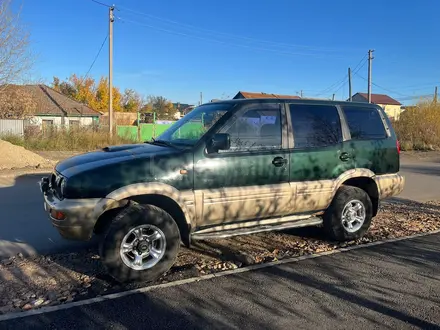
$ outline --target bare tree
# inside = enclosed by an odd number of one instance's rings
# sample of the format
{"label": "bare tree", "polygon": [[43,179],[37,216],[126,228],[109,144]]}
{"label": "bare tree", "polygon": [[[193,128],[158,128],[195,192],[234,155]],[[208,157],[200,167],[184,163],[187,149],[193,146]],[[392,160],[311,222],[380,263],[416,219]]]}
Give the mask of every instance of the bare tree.
{"label": "bare tree", "polygon": [[26,90],[23,86],[6,86],[0,94],[0,119],[23,119],[33,114],[37,108],[37,104],[36,100],[34,96],[31,92]]}
{"label": "bare tree", "polygon": [[29,34],[20,23],[20,13],[14,14],[11,9],[10,5],[12,0],[0,0],[0,86],[13,83],[20,79],[24,73],[30,69],[32,64],[31,55],[29,47]]}

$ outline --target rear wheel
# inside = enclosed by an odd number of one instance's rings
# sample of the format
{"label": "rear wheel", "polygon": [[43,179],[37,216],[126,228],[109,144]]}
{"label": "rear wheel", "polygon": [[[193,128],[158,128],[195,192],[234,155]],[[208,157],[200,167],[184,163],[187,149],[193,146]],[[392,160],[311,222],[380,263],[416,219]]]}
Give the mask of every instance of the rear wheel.
{"label": "rear wheel", "polygon": [[147,282],[155,280],[171,268],[177,256],[180,244],[180,235],[177,225],[171,216],[163,210],[157,207],[150,205],[140,205],[132,202],[126,209],[116,216],[103,238],[100,245],[100,254],[104,264],[107,269],[109,274],[118,281],[122,282],[145,281]]}
{"label": "rear wheel", "polygon": [[363,236],[368,230],[371,224],[373,211],[371,199],[365,191],[357,187],[349,186],[342,186],[336,193],[334,199],[324,215],[324,227],[326,231],[333,240],[344,241],[357,239]]}

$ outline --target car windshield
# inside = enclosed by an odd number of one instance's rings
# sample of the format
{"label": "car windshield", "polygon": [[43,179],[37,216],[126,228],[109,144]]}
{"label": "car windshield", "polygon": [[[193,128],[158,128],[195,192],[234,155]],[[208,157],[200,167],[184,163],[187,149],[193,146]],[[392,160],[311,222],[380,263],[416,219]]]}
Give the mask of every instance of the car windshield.
{"label": "car windshield", "polygon": [[172,144],[178,146],[194,146],[200,139],[224,114],[230,110],[233,105],[225,103],[211,103],[197,107],[175,123],[163,133],[155,139],[155,142]]}

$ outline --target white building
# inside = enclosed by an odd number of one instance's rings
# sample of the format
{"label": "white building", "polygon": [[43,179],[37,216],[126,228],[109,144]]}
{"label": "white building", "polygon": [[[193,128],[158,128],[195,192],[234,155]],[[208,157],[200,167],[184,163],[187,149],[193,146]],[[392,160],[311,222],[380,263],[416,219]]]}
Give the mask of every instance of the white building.
{"label": "white building", "polygon": [[43,129],[51,127],[67,127],[89,126],[95,123],[97,124],[101,115],[100,113],[79,102],[68,97],[45,85],[9,85],[8,88],[17,89],[15,88],[21,89],[29,95],[31,96],[35,106],[35,110],[32,117],[29,120],[29,124],[33,126],[37,126]]}

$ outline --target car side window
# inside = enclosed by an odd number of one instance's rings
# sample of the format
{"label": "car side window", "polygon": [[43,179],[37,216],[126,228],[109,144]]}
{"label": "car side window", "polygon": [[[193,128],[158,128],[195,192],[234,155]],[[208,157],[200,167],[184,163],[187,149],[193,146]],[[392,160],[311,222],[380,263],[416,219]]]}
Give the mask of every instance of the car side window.
{"label": "car side window", "polygon": [[263,106],[247,110],[237,115],[232,117],[224,127],[218,133],[228,133],[230,136],[231,146],[229,150],[220,150],[219,153],[244,152],[275,149],[281,149],[282,145],[282,135],[281,112],[278,106]]}
{"label": "car side window", "polygon": [[338,112],[336,106],[326,105],[296,104],[290,104],[290,110],[294,141],[294,148],[315,148],[328,146],[337,144],[342,141],[342,133],[341,124]]}
{"label": "car side window", "polygon": [[343,106],[343,111],[345,115],[347,123],[348,124],[352,139],[382,139],[387,137],[387,135],[384,124],[377,109],[366,107]]}

